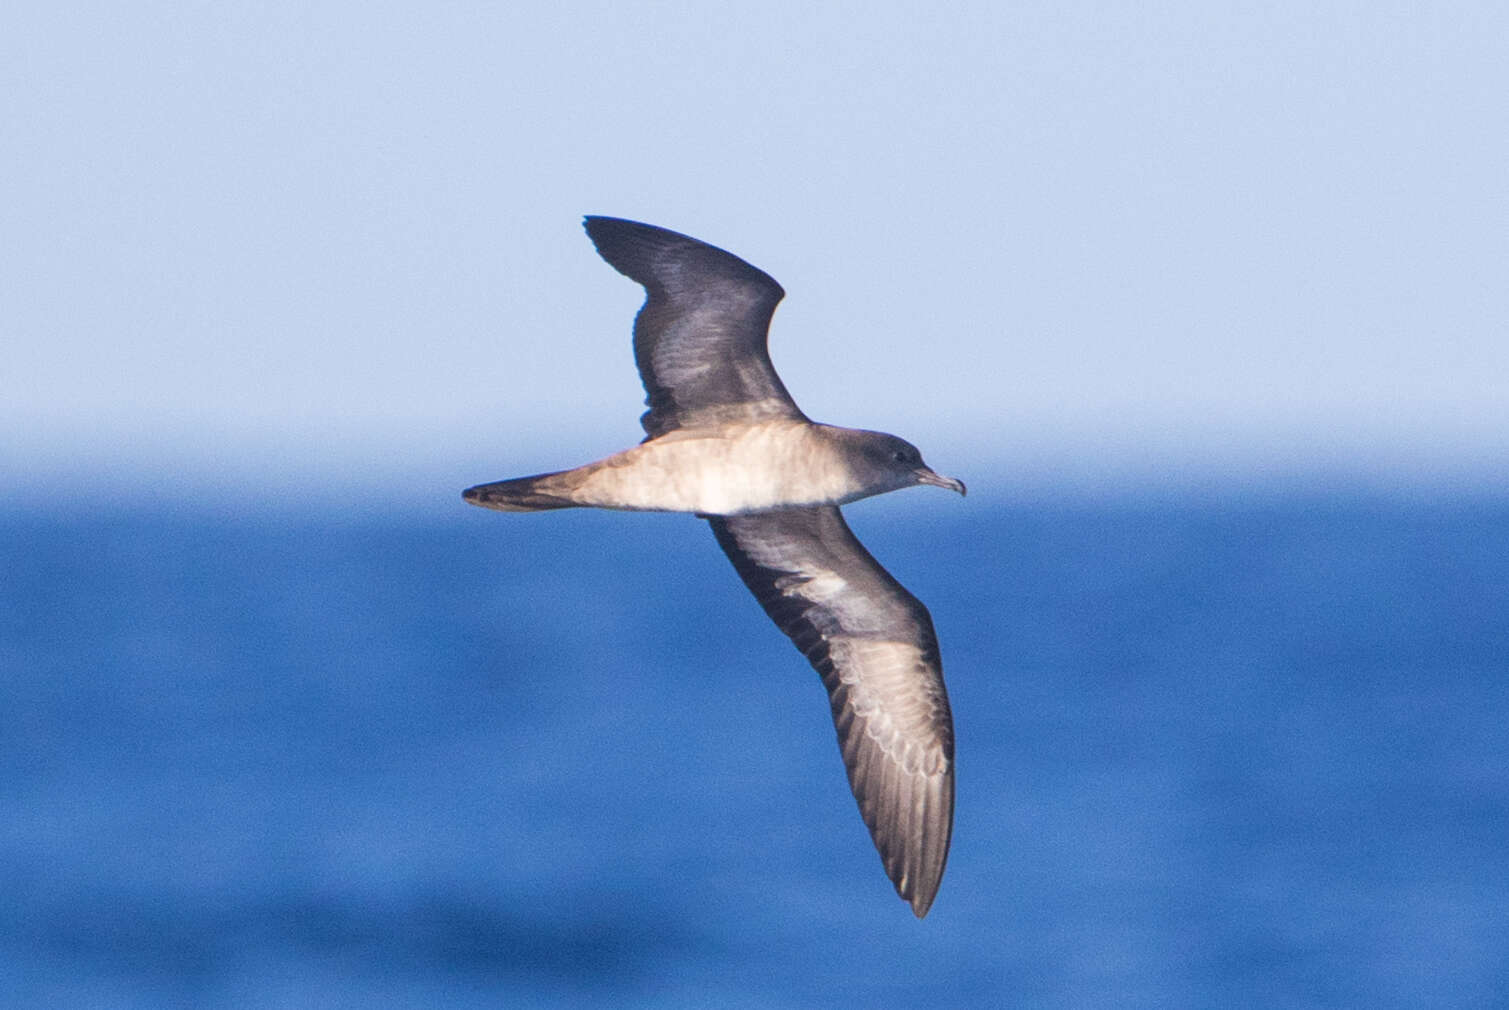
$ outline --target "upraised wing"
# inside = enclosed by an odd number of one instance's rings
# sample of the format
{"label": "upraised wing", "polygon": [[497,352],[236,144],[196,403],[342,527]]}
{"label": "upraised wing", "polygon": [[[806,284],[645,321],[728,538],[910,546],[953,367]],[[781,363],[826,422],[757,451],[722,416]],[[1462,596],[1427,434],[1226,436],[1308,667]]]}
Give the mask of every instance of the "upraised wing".
{"label": "upraised wing", "polygon": [[584,226],[601,256],[612,266],[646,288],[647,298],[634,323],[634,357],[647,393],[648,410],[640,420],[650,439],[679,428],[708,427],[726,420],[756,421],[782,417],[804,419],[773,368],[766,345],[771,316],[785,292],[773,278],[729,253],[676,232],[624,219],[588,216]]}
{"label": "upraised wing", "polygon": [[926,914],[938,890],[949,850],[954,796],[953,729],[934,629],[928,611],[869,554],[849,529],[837,508],[827,506],[708,518],[719,543],[768,615],[807,657],[826,685],[851,787],[891,881],[919,918]]}

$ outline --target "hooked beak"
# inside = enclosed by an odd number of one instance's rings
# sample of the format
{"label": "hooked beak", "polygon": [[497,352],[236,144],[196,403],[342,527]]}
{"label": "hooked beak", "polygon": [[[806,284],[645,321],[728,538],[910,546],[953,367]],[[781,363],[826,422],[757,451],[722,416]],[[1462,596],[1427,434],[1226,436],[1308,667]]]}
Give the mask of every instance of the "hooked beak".
{"label": "hooked beak", "polygon": [[954,478],[942,476],[926,467],[921,467],[914,472],[916,483],[936,486],[955,491],[962,496],[966,494],[966,488],[963,482]]}

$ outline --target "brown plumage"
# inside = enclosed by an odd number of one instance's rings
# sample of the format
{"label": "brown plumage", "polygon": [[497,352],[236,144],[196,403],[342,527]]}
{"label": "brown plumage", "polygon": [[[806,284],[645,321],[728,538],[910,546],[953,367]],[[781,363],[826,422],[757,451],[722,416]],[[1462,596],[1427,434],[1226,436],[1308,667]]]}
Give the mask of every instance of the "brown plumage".
{"label": "brown plumage", "polygon": [[640,420],[648,436],[637,446],[583,467],[473,487],[463,494],[468,502],[504,511],[538,511],[578,506],[692,512],[705,518],[748,589],[819,673],[826,687],[851,788],[891,881],[919,918],[927,913],[939,888],[951,838],[954,790],[954,735],[935,634],[928,610],[887,572],[853,536],[837,506],[867,496],[923,483],[965,492],[962,483],[929,470],[913,445],[888,434],[815,424],[798,409],[768,359],[766,330],[784,291],[771,277],[725,251],[665,229],[614,218],[588,217],[585,226],[603,259],[645,288],[648,296],[634,323],[634,349],[649,408]]}

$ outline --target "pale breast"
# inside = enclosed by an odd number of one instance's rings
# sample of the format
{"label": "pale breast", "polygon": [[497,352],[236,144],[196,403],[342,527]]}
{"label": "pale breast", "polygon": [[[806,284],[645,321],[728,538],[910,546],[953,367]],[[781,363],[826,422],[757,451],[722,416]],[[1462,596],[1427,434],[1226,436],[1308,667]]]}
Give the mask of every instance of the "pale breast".
{"label": "pale breast", "polygon": [[856,490],[849,469],[816,424],[783,419],[754,424],[731,425],[709,431],[675,431],[576,471],[571,497],[584,504],[610,508],[673,511],[729,515],[781,507],[839,503],[850,499]]}

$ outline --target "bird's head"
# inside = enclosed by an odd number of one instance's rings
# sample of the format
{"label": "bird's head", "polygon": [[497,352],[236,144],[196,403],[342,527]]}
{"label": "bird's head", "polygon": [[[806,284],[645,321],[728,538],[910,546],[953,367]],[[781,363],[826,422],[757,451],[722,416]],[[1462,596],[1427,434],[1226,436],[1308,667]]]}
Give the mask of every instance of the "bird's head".
{"label": "bird's head", "polygon": [[929,485],[947,488],[963,495],[967,492],[964,483],[954,478],[940,475],[927,466],[917,448],[899,437],[879,432],[856,431],[863,471],[858,475],[866,486],[875,488],[874,493],[917,485]]}

